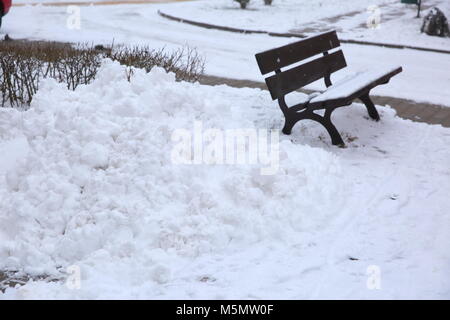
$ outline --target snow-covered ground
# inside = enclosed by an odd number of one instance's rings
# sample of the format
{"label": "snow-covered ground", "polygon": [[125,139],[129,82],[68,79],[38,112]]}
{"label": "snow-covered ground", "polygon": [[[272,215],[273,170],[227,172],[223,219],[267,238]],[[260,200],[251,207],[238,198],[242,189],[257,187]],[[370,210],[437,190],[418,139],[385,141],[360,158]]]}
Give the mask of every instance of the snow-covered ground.
{"label": "snow-covered ground", "polygon": [[[450,298],[450,257],[448,246],[450,239],[449,191],[450,187],[450,129],[400,120],[390,108],[380,108],[382,120],[378,123],[367,119],[365,108],[358,104],[337,111],[334,118],[348,145],[345,150],[331,146],[328,137],[320,126],[307,122],[298,125],[291,136],[281,136],[278,172],[274,175],[260,175],[261,165],[178,165],[170,161],[174,146],[172,135],[175,129],[191,130],[199,120],[205,129],[278,128],[283,124],[280,112],[269,100],[267,91],[179,83],[159,68],[150,72],[136,71],[130,84],[126,80],[125,68],[105,60],[97,80],[72,92],[51,80],[46,81],[26,112],[9,109],[0,110],[0,148],[4,163],[0,174],[0,270],[19,270],[33,276],[47,275],[61,280],[57,282],[34,281],[20,287],[7,289],[1,298],[239,298],[288,298]],[[81,287],[73,290],[65,284],[66,268],[75,265],[81,272]]]}
{"label": "snow-covered ground", "polygon": [[[129,83],[124,67],[106,60],[94,82],[71,91],[51,80],[44,80],[28,111],[0,108],[0,271],[16,271],[36,279],[20,287],[5,289],[0,299],[54,298],[247,299],[351,298],[356,299],[450,299],[450,197],[450,129],[399,119],[392,108],[380,108],[381,122],[370,121],[363,105],[357,104],[337,110],[332,116],[348,147],[343,149],[332,146],[324,129],[315,123],[307,121],[297,124],[291,136],[281,135],[275,175],[260,175],[264,164],[242,165],[175,164],[172,159],[178,143],[173,135],[177,132],[191,132],[201,124],[206,129],[279,129],[284,124],[281,113],[267,91],[175,82],[174,77],[157,68],[147,74],[137,69]],[[178,4],[81,7],[81,30],[67,29],[68,14],[65,7],[14,7],[3,22],[2,31],[15,38],[23,38],[102,43],[137,43],[170,49],[185,45],[195,47],[206,57],[206,73],[233,78],[262,80],[254,58],[254,53],[292,41],[263,35],[243,35],[202,29],[166,20],[157,15],[157,9],[178,8]],[[344,44],[343,48],[351,70],[402,64],[404,71],[387,85],[378,87],[373,93],[450,105],[450,55]],[[335,80],[346,76],[348,71],[336,73]],[[358,9],[368,3],[352,1]],[[211,141],[203,141],[203,149],[207,151]],[[36,280],[42,276],[58,281]],[[322,1],[323,6],[339,1]]]}
{"label": "snow-covered ground", "polygon": [[170,7],[169,14],[192,19],[198,21],[227,26],[256,30],[264,30],[278,32],[286,32],[298,26],[306,26],[318,20],[356,11],[365,11],[369,5],[381,5],[394,2],[396,0],[356,0],[358,1],[320,0],[313,1],[305,0],[274,0],[272,6],[265,6],[263,0],[251,0],[247,10],[242,10],[237,2],[226,0],[201,0],[199,1],[192,1],[184,5],[175,5]]}
{"label": "snow-covered ground", "polygon": [[[263,35],[245,35],[204,29],[166,20],[157,14],[158,9],[170,12],[172,7],[177,7],[180,3],[170,4],[124,5],[95,7],[81,6],[81,29],[68,29],[67,22],[72,21],[66,7],[49,7],[39,6],[14,8],[5,18],[2,28],[2,33],[7,33],[14,38],[46,39],[61,41],[78,41],[110,44],[114,41],[116,43],[143,44],[170,49],[186,45],[196,48],[206,59],[206,73],[231,78],[263,81],[254,58],[255,53],[291,42],[297,39],[276,38]],[[420,102],[427,102],[450,106],[450,74],[450,55],[410,50],[389,49],[370,46],[342,45],[349,67],[333,75],[333,79],[337,81],[347,76],[351,73],[369,68],[388,68],[394,65],[403,65],[404,72],[391,80],[389,85],[377,87],[372,93],[376,94],[411,99]],[[322,89],[324,84],[320,81],[307,88]],[[22,21],[29,21],[25,25]]]}
{"label": "snow-covered ground", "polygon": [[[337,30],[341,38],[346,39],[367,40],[377,42],[399,44],[412,46],[427,47],[450,50],[450,38],[431,37],[419,32],[423,20],[415,18],[417,14],[417,5],[402,4],[399,0],[359,0],[355,1],[323,0],[312,1],[308,0],[275,0],[271,6],[266,6],[262,0],[251,1],[248,10],[241,10],[238,3],[230,0],[201,0],[169,6],[164,12],[178,17],[212,24],[252,30],[262,30],[276,32],[295,32],[308,35],[332,29]],[[429,8],[437,5],[450,18],[450,2],[446,0],[430,0],[423,3],[422,18],[427,13]]]}
{"label": "snow-covered ground", "polygon": [[[450,38],[445,38],[430,36],[420,32],[421,27],[423,23],[423,19],[432,7],[436,6],[443,11],[446,16],[450,18],[450,2],[446,0],[428,0],[423,2],[421,14],[421,18],[416,18],[417,14],[417,6],[413,5],[403,4],[397,1],[385,6],[381,6],[377,9],[367,10],[353,16],[341,19],[335,22],[335,27],[343,39],[351,39],[362,40],[392,44],[396,44],[426,48],[450,50]],[[379,19],[377,27],[371,28],[366,27],[369,19],[369,25],[377,21],[376,17],[378,11]]]}

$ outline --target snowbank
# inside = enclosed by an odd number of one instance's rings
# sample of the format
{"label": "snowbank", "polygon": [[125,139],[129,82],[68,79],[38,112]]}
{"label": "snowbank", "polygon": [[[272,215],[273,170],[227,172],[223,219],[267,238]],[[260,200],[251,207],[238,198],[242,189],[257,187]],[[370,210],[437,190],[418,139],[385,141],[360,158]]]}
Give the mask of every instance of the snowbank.
{"label": "snowbank", "polygon": [[[18,291],[24,296],[35,285],[44,286],[49,297],[58,292],[57,298],[69,293],[89,298],[130,296],[130,292],[115,292],[120,286],[111,283],[125,281],[129,286],[138,283],[146,288],[147,297],[157,294],[156,285],[169,281],[173,267],[185,259],[232,250],[240,250],[252,244],[264,242],[298,243],[301,232],[311,232],[326,225],[341,203],[343,188],[340,166],[336,156],[329,152],[304,145],[295,145],[288,139],[281,142],[280,167],[277,175],[261,176],[258,165],[176,165],[171,162],[172,132],[180,128],[191,130],[194,121],[202,121],[205,127],[220,128],[255,128],[254,110],[249,110],[245,96],[264,97],[259,100],[268,102],[267,93],[256,90],[238,90],[225,87],[211,87],[175,81],[174,76],[157,67],[147,74],[141,70],[135,70],[131,82],[126,81],[126,69],[117,63],[105,61],[95,81],[72,92],[53,80],[45,80],[28,110],[24,112],[11,109],[0,109],[0,149],[7,161],[0,174],[0,270],[18,271],[33,276],[49,275],[62,281],[58,283],[32,283]],[[64,286],[67,266],[78,265],[83,272],[83,290],[71,291]],[[223,100],[223,96],[230,96],[240,94],[233,104]]]}

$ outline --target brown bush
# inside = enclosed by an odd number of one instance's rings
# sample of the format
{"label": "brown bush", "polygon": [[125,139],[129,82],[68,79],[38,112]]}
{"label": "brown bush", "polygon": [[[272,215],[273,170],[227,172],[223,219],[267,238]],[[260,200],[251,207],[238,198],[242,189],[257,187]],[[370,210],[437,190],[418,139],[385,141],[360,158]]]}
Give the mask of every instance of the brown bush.
{"label": "brown bush", "polygon": [[[79,44],[73,46],[68,44],[48,42],[4,41],[0,43],[0,83],[1,107],[7,106],[16,107],[29,105],[39,86],[40,79],[47,77],[53,78],[60,82],[67,84],[68,89],[75,90],[78,85],[90,83],[95,77],[103,58],[109,58],[127,66],[145,69],[148,73],[154,66],[162,67],[168,72],[175,72],[177,80],[194,82],[198,80],[204,70],[204,61],[194,49],[185,48],[169,53],[163,49],[155,50],[145,46],[124,47],[108,47]],[[129,80],[132,75],[130,67],[128,74]]]}

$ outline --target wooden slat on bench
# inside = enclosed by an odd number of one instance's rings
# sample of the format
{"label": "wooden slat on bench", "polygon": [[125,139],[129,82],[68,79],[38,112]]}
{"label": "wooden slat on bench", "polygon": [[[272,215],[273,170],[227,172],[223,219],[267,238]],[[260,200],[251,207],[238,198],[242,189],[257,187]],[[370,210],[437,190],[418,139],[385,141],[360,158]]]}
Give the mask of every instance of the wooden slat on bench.
{"label": "wooden slat on bench", "polygon": [[336,31],[331,31],[311,37],[310,37],[288,45],[256,54],[256,58],[261,72],[263,75],[276,70],[313,56],[317,54],[325,52],[340,46],[340,43],[337,37]]}
{"label": "wooden slat on bench", "polygon": [[[340,85],[336,88],[343,93],[336,96],[319,95],[318,97],[312,99],[309,104],[309,107],[314,108],[323,108],[335,106],[342,106],[350,104],[354,100],[365,94],[370,92],[370,90],[378,86],[378,85],[387,83],[394,76],[402,71],[402,67],[397,67],[385,73],[381,73],[375,78],[371,81],[367,81],[367,83],[363,83],[361,86],[355,87],[355,90],[351,90],[343,88],[341,89]],[[382,70],[378,72],[383,72]]]}
{"label": "wooden slat on bench", "polygon": [[330,74],[346,67],[346,62],[342,51],[341,50],[311,61],[270,77],[266,78],[266,83],[271,95],[274,100],[317,80],[323,78],[328,73]]}

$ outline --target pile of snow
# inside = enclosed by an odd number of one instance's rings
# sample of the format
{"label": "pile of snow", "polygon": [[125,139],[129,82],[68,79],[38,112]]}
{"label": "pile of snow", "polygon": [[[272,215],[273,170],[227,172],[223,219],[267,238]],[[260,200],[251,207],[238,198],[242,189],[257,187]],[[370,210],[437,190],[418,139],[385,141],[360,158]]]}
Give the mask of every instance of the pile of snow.
{"label": "pile of snow", "polygon": [[[335,154],[285,139],[280,143],[280,163],[277,175],[260,175],[260,165],[176,165],[171,160],[173,130],[182,128],[191,130],[195,121],[200,121],[207,127],[220,129],[265,127],[267,123],[258,123],[257,111],[248,107],[248,97],[253,97],[257,103],[270,101],[267,92],[250,89],[237,90],[226,87],[211,87],[175,81],[174,75],[156,67],[149,73],[135,69],[131,82],[127,81],[126,68],[106,59],[94,83],[70,91],[52,79],[44,80],[28,111],[0,109],[0,151],[3,155],[0,176],[0,270],[16,271],[32,276],[49,276],[63,280],[57,283],[33,282],[18,291],[27,298],[31,287],[54,288],[56,297],[73,294],[87,298],[110,297],[131,297],[133,293],[119,291],[126,287],[145,287],[145,297],[158,295],[157,285],[168,282],[173,274],[173,268],[190,259],[206,254],[240,250],[257,243],[299,243],[302,232],[313,232],[324,227],[339,209],[345,188],[339,162]],[[83,288],[78,291],[71,291],[63,285],[67,266],[76,265],[82,269]],[[232,103],[223,98],[237,96]],[[15,294],[15,289],[7,289],[6,294]]]}
{"label": "pile of snow", "polygon": [[[398,119],[392,109],[379,107],[381,122],[370,121],[362,104],[336,110],[332,117],[348,146],[345,150],[331,146],[325,129],[309,120],[297,124],[291,136],[280,135],[279,167],[275,175],[260,175],[264,164],[236,165],[176,164],[172,162],[173,149],[180,143],[172,138],[181,129],[195,133],[196,124],[201,123],[204,129],[279,129],[284,124],[281,113],[267,91],[175,82],[174,75],[157,68],[148,73],[135,69],[130,83],[125,68],[106,59],[94,83],[70,91],[53,80],[45,80],[28,110],[0,109],[0,152],[3,158],[0,173],[0,270],[32,278],[25,286],[5,289],[0,298],[73,298],[94,299],[125,298],[234,299],[378,298],[388,299],[449,298],[450,294],[450,258],[447,246],[450,240],[449,192],[450,188],[450,129]],[[373,288],[373,270],[381,271],[380,288]],[[293,96],[287,102],[296,103],[303,97]]]}

